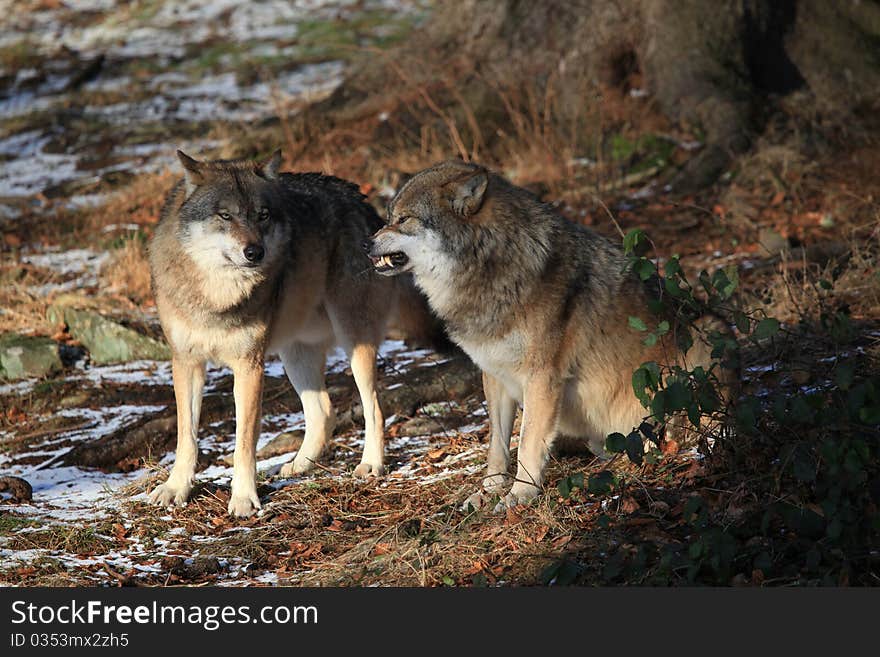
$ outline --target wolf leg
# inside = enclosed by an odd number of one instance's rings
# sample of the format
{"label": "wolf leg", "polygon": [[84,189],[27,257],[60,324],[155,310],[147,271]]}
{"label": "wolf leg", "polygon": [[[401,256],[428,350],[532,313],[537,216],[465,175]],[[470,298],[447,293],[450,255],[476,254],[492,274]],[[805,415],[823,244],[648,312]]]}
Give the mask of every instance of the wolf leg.
{"label": "wolf leg", "polygon": [[263,357],[256,359],[243,359],[232,363],[234,378],[233,392],[236,412],[236,442],[235,446],[231,496],[228,506],[228,514],[239,517],[248,517],[257,512],[261,507],[256,487],[256,445],[260,430],[262,393],[263,383]]}
{"label": "wolf leg", "polygon": [[205,377],[205,363],[186,360],[175,357],[172,361],[172,371],[177,413],[177,445],[174,465],[166,482],[154,489],[148,498],[150,502],[161,506],[184,505],[190,493],[196,466],[198,451],[197,436]]}
{"label": "wolf leg", "polygon": [[296,343],[283,350],[280,354],[288,377],[302,402],[306,425],[306,431],[303,443],[292,462],[285,463],[280,472],[281,476],[290,477],[303,473],[311,469],[321,454],[334,429],[335,417],[325,385],[326,352],[323,346],[315,346]]}
{"label": "wolf leg", "polygon": [[508,494],[496,508],[498,510],[527,502],[536,497],[543,485],[543,471],[556,434],[559,410],[562,396],[562,391],[559,384],[552,375],[534,376],[526,385],[524,392],[524,405],[523,420],[518,455],[518,464],[516,480]]}
{"label": "wolf leg", "polygon": [[466,511],[468,506],[475,508],[481,507],[485,500],[485,495],[499,495],[509,476],[508,471],[510,460],[510,441],[516,410],[516,401],[510,395],[499,380],[483,371],[483,385],[490,422],[490,443],[487,461],[486,473],[483,479],[482,488],[469,497],[463,506]]}
{"label": "wolf leg", "polygon": [[354,471],[356,477],[364,478],[384,475],[384,421],[376,390],[376,364],[377,346],[372,343],[362,342],[354,345],[351,351],[351,368],[364,410],[365,430],[365,445],[361,461]]}

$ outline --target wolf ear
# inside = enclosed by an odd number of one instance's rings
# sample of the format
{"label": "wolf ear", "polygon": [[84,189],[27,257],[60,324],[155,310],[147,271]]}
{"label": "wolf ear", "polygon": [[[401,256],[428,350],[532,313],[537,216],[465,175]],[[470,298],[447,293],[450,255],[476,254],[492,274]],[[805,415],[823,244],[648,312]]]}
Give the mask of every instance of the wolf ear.
{"label": "wolf ear", "polygon": [[277,180],[282,160],[282,153],[280,149],[276,149],[273,154],[258,164],[256,170],[257,174],[269,180]]}
{"label": "wolf ear", "polygon": [[488,172],[481,167],[463,176],[452,181],[448,185],[451,192],[451,202],[454,211],[464,217],[472,216],[480,209],[488,184]]}
{"label": "wolf ear", "polygon": [[192,158],[180,150],[177,150],[177,155],[184,169],[186,189],[187,197],[193,192],[195,188],[204,183],[205,179],[203,163]]}

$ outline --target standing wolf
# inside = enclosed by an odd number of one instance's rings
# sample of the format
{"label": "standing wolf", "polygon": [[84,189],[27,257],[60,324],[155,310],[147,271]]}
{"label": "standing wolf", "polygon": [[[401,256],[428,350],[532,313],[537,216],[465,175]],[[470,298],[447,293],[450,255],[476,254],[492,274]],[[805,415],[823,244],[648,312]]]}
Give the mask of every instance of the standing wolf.
{"label": "standing wolf", "polygon": [[[605,437],[611,432],[627,432],[640,424],[645,414],[631,387],[631,373],[644,361],[668,362],[663,343],[649,349],[628,325],[628,317],[644,315],[649,294],[647,285],[625,270],[626,258],[616,244],[586,228],[567,221],[528,193],[482,167],[461,162],[446,162],[418,173],[404,185],[389,205],[388,224],[373,236],[370,253],[376,272],[391,276],[410,270],[452,338],[481,368],[492,427],[484,492],[500,493],[508,476],[510,438],[517,404],[524,406],[516,478],[502,505],[512,506],[535,497],[543,484],[543,470],[556,433],[588,438],[592,451],[602,455]],[[710,367],[710,348],[698,340],[686,356],[687,365]],[[477,507],[483,500],[479,491],[469,499]]]}
{"label": "standing wolf", "polygon": [[247,517],[261,508],[256,487],[255,449],[260,427],[264,360],[266,354],[278,353],[291,382],[302,401],[306,424],[305,439],[294,460],[281,469],[283,477],[307,471],[319,456],[333,431],[335,417],[324,382],[327,349],[336,343],[346,351],[365,412],[365,449],[354,475],[362,477],[382,474],[384,461],[383,419],[375,388],[377,347],[383,338],[387,318],[394,306],[396,285],[376,275],[360,248],[365,238],[383,224],[353,183],[314,173],[297,174],[279,173],[280,151],[264,162],[234,161],[199,162],[178,151],[186,176],[169,194],[149,250],[153,287],[162,327],[174,353],[172,365],[178,424],[177,456],[168,480],[153,491],[150,500],[159,505],[184,504],[190,492],[197,459],[197,436],[206,360],[229,365],[234,373],[236,433],[230,514]]}

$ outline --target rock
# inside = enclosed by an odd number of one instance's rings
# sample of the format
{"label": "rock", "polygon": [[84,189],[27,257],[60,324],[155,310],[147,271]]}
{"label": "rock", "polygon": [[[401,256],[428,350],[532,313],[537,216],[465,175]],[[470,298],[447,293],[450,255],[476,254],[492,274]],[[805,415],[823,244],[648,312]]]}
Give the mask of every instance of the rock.
{"label": "rock", "polygon": [[8,379],[17,379],[35,377],[43,377],[62,369],[62,365],[58,344],[49,338],[41,337],[23,336],[15,333],[3,335],[0,339],[0,377]]}
{"label": "rock", "polygon": [[402,436],[414,436],[431,435],[443,432],[445,427],[436,418],[421,416],[417,416],[401,424],[398,430],[398,434]]}
{"label": "rock", "polygon": [[[305,433],[303,430],[292,430],[294,431],[283,432],[278,435],[257,452],[256,457],[258,461],[263,460],[284,454],[295,452],[299,450],[302,444]],[[233,465],[233,454],[229,454],[222,457],[222,461],[228,465]]]}
{"label": "rock", "polygon": [[176,438],[176,415],[172,410],[163,416],[140,419],[108,435],[94,440],[79,442],[62,457],[62,464],[116,471],[125,470],[122,466],[136,459],[150,455],[160,456],[173,448]]}
{"label": "rock", "polygon": [[59,408],[76,408],[84,406],[91,399],[91,393],[84,391],[77,391],[63,397],[56,403]]}
{"label": "rock", "polygon": [[434,402],[440,402],[444,405],[450,401],[459,400],[482,391],[482,383],[479,369],[463,354],[433,366],[421,367],[413,367],[401,377],[389,377],[385,383],[385,389],[380,391],[380,401],[386,418],[393,414],[413,417],[421,406]]}
{"label": "rock", "polygon": [[170,348],[164,343],[139,333],[93,311],[78,308],[63,302],[57,302],[48,309],[47,316],[50,321],[57,324],[66,324],[71,335],[88,349],[93,363],[104,364],[142,360],[169,360],[171,356]]}
{"label": "rock", "polygon": [[779,254],[788,248],[789,244],[787,239],[777,232],[769,228],[760,229],[758,241],[760,250],[765,256],[774,256]]}
{"label": "rock", "polygon": [[0,477],[0,492],[5,491],[9,491],[13,497],[13,501],[18,502],[28,502],[32,500],[32,488],[28,481],[21,478],[13,476]]}
{"label": "rock", "polygon": [[167,556],[162,559],[161,564],[163,568],[173,575],[183,579],[194,579],[208,575],[216,574],[222,571],[222,567],[218,559],[212,556],[197,556],[191,559],[185,559],[179,556]]}
{"label": "rock", "polygon": [[404,422],[399,426],[398,435],[403,436],[419,436],[439,434],[456,426],[461,423],[456,421],[452,418],[443,418],[443,420],[438,420],[437,418],[424,416],[417,416]]}

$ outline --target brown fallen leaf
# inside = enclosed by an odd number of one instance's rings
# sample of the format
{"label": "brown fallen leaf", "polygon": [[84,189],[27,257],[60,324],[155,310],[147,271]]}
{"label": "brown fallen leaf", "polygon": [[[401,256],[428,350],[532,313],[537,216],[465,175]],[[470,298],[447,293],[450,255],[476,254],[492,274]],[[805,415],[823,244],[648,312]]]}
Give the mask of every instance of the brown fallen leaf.
{"label": "brown fallen leaf", "polygon": [[426,458],[431,462],[436,462],[442,460],[447,454],[446,447],[442,447],[427,451]]}
{"label": "brown fallen leaf", "polygon": [[565,535],[553,540],[552,544],[555,549],[560,549],[566,545],[570,542],[572,537],[569,535]]}
{"label": "brown fallen leaf", "polygon": [[668,439],[663,441],[661,445],[661,450],[664,455],[673,455],[679,452],[679,444],[674,440]]}
{"label": "brown fallen leaf", "polygon": [[545,525],[540,525],[537,529],[534,540],[537,543],[542,541],[546,536],[549,530],[549,526]]}
{"label": "brown fallen leaf", "polygon": [[371,555],[375,556],[379,556],[390,553],[392,547],[390,543],[382,543],[380,542],[375,545]]}
{"label": "brown fallen leaf", "polygon": [[620,501],[619,508],[620,512],[628,515],[634,512],[640,508],[639,505],[633,497],[628,495],[622,497]]}

